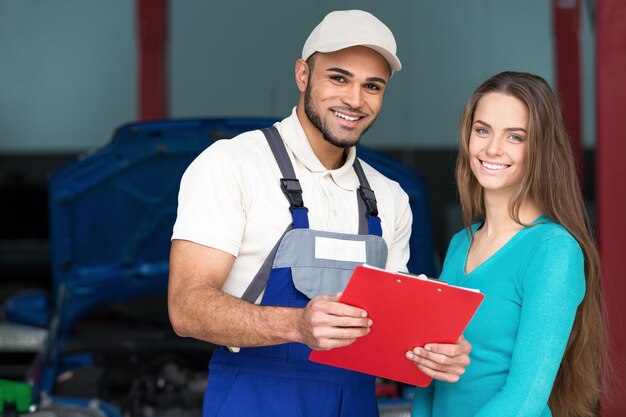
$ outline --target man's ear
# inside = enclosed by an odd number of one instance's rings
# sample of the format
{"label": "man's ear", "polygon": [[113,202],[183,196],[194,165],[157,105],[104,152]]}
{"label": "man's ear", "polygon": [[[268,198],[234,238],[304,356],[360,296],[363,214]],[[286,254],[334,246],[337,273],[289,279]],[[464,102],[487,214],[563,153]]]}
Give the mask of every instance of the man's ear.
{"label": "man's ear", "polygon": [[309,73],[309,67],[307,63],[302,59],[298,59],[295,64],[295,79],[298,90],[302,93],[305,92],[308,83]]}

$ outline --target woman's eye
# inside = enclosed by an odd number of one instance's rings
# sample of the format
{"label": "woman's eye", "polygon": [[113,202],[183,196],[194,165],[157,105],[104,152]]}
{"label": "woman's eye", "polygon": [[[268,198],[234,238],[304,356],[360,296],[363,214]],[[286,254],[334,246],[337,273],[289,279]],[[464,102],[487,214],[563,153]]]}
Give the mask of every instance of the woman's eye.
{"label": "woman's eye", "polygon": [[507,138],[513,142],[522,142],[523,140],[524,139],[520,136],[516,135],[511,135]]}
{"label": "woman's eye", "polygon": [[476,131],[479,135],[488,135],[489,133],[490,132],[486,129],[482,128],[477,128]]}

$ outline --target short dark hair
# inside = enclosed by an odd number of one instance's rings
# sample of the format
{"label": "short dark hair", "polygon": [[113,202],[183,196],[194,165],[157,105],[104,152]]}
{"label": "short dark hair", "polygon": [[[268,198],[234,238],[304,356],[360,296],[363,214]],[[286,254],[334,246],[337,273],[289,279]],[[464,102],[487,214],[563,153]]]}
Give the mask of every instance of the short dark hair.
{"label": "short dark hair", "polygon": [[315,64],[316,58],[318,54],[316,51],[315,53],[310,56],[305,62],[306,62],[309,68],[310,72],[312,72]]}

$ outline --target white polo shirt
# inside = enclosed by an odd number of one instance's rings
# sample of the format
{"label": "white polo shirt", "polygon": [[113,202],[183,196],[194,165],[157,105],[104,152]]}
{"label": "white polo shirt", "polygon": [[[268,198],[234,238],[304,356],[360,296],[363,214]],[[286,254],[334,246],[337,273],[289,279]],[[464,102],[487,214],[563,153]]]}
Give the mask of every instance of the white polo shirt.
{"label": "white polo shirt", "polygon": [[[188,167],[181,180],[177,216],[172,238],[190,241],[227,252],[236,257],[232,270],[223,288],[226,293],[239,297],[243,294],[267,256],[286,228],[292,221],[288,202],[280,187],[281,173],[263,133],[257,130],[243,133],[232,139],[218,141],[201,153]],[[358,215],[357,190],[359,182],[352,166],[356,153],[355,148],[349,148],[345,164],[336,170],[327,170],[314,154],[294,109],[291,116],[275,124],[283,139],[303,191],[304,203],[308,210],[310,229],[358,234]],[[396,182],[390,180],[361,160],[366,177],[376,196],[384,238],[389,249],[386,269],[393,271],[405,271],[409,255],[409,241],[412,218],[407,195]]]}

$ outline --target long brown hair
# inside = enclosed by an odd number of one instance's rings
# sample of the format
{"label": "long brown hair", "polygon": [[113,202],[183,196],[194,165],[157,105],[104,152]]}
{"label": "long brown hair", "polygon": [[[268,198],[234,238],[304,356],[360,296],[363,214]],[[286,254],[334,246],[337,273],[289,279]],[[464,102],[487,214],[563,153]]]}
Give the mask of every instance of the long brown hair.
{"label": "long brown hair", "polygon": [[584,254],[586,285],[585,296],[577,311],[571,334],[549,399],[549,405],[555,417],[592,416],[596,414],[607,367],[607,346],[606,341],[605,308],[602,298],[600,262],[597,247],[586,210],[578,179],[570,141],[564,125],[558,98],[543,78],[528,73],[504,72],[492,77],[478,87],[465,106],[460,123],[460,147],[456,167],[456,177],[465,226],[469,229],[472,222],[485,218],[485,207],[482,188],[470,170],[469,140],[472,129],[475,108],[480,99],[487,94],[496,92],[515,97],[525,104],[528,110],[528,138],[525,157],[526,165],[524,177],[509,202],[509,215],[520,224],[519,211],[522,202],[528,198],[535,203],[541,213],[565,227],[578,242]]}

